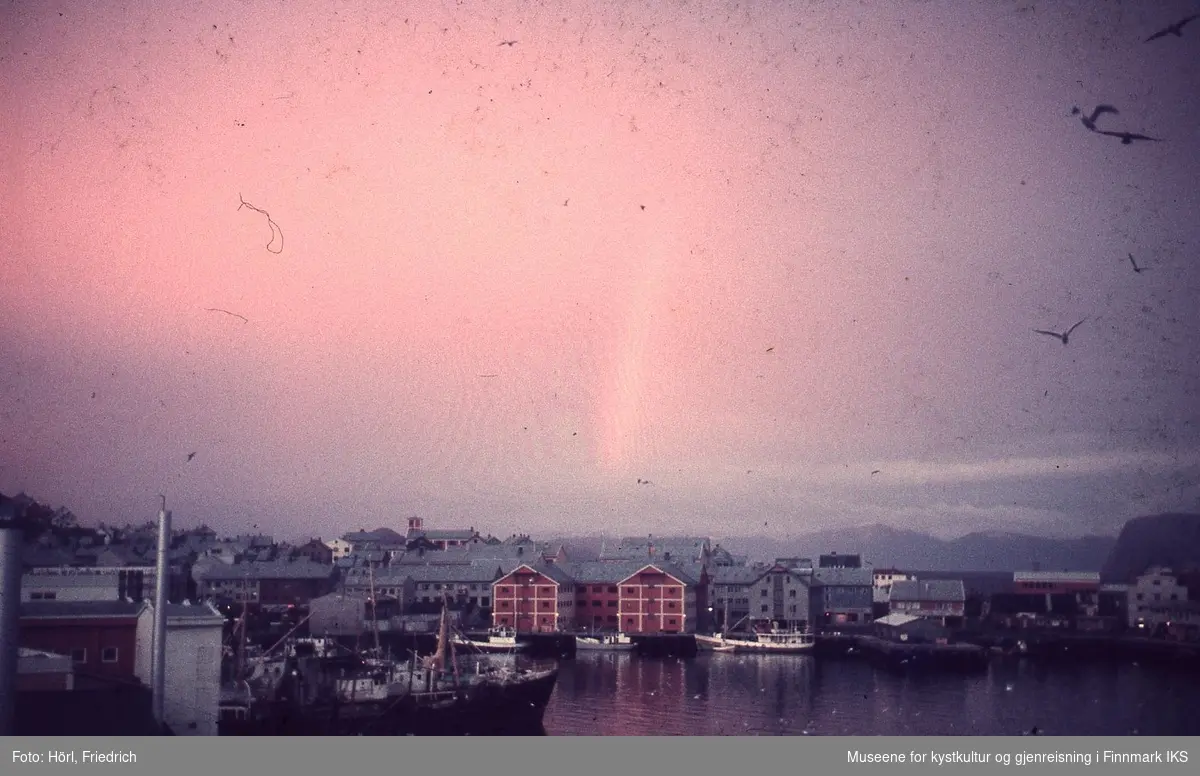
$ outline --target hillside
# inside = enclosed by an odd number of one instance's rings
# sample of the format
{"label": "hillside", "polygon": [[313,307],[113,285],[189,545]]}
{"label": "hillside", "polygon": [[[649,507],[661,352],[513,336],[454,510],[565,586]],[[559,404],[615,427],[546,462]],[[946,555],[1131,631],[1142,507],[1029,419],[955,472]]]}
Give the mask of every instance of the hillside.
{"label": "hillside", "polygon": [[1102,578],[1105,582],[1129,582],[1151,565],[1167,566],[1177,570],[1200,567],[1200,513],[1165,513],[1133,518],[1125,524],[1101,570]]}

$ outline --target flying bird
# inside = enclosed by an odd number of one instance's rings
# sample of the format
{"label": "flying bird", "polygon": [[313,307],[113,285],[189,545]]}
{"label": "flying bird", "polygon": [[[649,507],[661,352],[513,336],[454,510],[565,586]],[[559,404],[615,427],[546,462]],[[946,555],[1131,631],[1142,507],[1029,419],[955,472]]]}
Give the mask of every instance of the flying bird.
{"label": "flying bird", "polygon": [[772,347],[768,347],[765,351],[766,353],[770,353],[773,352],[774,348],[773,345]]}
{"label": "flying bird", "polygon": [[652,484],[651,481],[638,478],[637,483],[641,485],[648,485]]}
{"label": "flying bird", "polygon": [[191,461],[197,453],[196,452],[192,452],[187,455],[187,461]]}
{"label": "flying bird", "polygon": [[1134,140],[1143,140],[1157,142],[1161,142],[1161,139],[1143,135],[1142,134],[1126,132],[1102,131],[1096,130],[1100,134],[1120,138],[1123,144],[1127,145],[1131,144]]}
{"label": "flying bird", "polygon": [[1119,114],[1119,111],[1113,106],[1105,104],[1096,107],[1093,111],[1090,116],[1084,115],[1079,107],[1072,107],[1071,115],[1080,115],[1080,119],[1083,125],[1089,130],[1095,132],[1097,131],[1095,123],[1100,116],[1106,113]]}
{"label": "flying bird", "polygon": [[881,470],[873,470],[871,473],[872,476],[881,472]]}
{"label": "flying bird", "polygon": [[497,45],[502,46],[507,46],[511,47],[516,45],[515,44],[519,41],[515,40],[506,40],[501,42]]}
{"label": "flying bird", "polygon": [[1068,343],[1070,334],[1087,319],[1085,318],[1069,328],[1066,332],[1062,333],[1044,330],[1033,330],[1037,333],[1040,333],[1046,335],[1053,336],[1061,340],[1065,347]]}
{"label": "flying bird", "polygon": [[1159,31],[1147,38],[1145,42],[1148,43],[1165,36],[1173,34],[1178,37],[1182,37],[1182,31],[1183,27],[1195,19],[1200,18],[1200,14],[1189,16]]}
{"label": "flying bird", "polygon": [[1132,265],[1134,273],[1140,273],[1146,268],[1138,266],[1135,260],[1131,253],[1129,255],[1129,259]]}

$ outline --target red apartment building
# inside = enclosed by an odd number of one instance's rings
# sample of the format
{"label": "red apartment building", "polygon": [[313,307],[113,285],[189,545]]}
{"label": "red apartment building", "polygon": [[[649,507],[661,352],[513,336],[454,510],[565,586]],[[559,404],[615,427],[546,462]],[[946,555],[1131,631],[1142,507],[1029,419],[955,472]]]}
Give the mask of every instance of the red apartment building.
{"label": "red apartment building", "polygon": [[695,631],[696,609],[696,581],[689,578],[683,572],[673,569],[670,573],[657,565],[649,564],[618,582],[619,595],[618,612],[620,631],[630,634],[685,633]]}
{"label": "red apartment building", "polygon": [[575,585],[572,579],[555,566],[534,566],[523,564],[493,583],[493,628],[513,628],[519,633],[556,632],[573,626],[575,619]]}

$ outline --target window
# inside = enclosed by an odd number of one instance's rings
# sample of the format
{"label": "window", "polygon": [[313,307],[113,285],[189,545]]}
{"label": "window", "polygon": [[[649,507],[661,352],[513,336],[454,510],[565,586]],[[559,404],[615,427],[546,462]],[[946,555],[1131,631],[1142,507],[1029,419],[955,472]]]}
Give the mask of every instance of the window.
{"label": "window", "polygon": [[797,590],[793,589],[789,591],[789,597],[792,598],[796,598],[797,594]]}
{"label": "window", "polygon": [[87,663],[87,650],[84,648],[71,649],[71,658],[73,663]]}
{"label": "window", "polygon": [[611,593],[617,593],[619,589],[615,586],[609,586],[608,588],[608,592]]}
{"label": "window", "polygon": [[631,587],[627,587],[624,591],[626,595],[636,595],[637,593],[636,589]]}
{"label": "window", "polygon": [[617,606],[617,602],[615,601],[609,600],[606,605],[610,608],[616,608]]}
{"label": "window", "polygon": [[761,612],[764,613],[768,612],[768,606],[764,604],[764,605],[761,606]]}
{"label": "window", "polygon": [[52,591],[37,591],[31,593],[30,600],[56,600],[56,592]]}
{"label": "window", "polygon": [[760,596],[763,597],[767,597],[768,593],[767,588],[766,590],[765,588],[760,590]]}
{"label": "window", "polygon": [[670,602],[667,602],[667,608],[671,609],[675,609],[676,607],[676,602],[672,601],[668,601]]}
{"label": "window", "polygon": [[677,625],[677,620],[674,618],[668,618],[667,623],[669,625],[673,626]]}
{"label": "window", "polygon": [[114,647],[104,647],[101,652],[101,661],[104,663],[116,663],[118,660],[118,648]]}
{"label": "window", "polygon": [[490,606],[490,597],[486,596],[480,597],[480,604],[482,607],[486,607]]}

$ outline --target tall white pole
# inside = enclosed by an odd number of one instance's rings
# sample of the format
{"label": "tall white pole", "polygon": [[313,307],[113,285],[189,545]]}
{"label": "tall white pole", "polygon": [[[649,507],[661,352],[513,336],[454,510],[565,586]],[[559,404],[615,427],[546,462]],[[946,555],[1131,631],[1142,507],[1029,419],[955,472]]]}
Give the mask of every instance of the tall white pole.
{"label": "tall white pole", "polygon": [[165,724],[166,630],[167,617],[166,608],[168,599],[169,567],[168,553],[170,541],[171,513],[165,509],[165,497],[161,497],[163,503],[158,515],[159,530],[156,572],[156,590],[154,614],[152,678],[152,704],[154,719],[161,726]]}
{"label": "tall white pole", "polygon": [[22,575],[21,555],[22,533],[19,528],[0,521],[0,736],[10,736],[15,734],[16,685],[19,653],[19,616]]}

